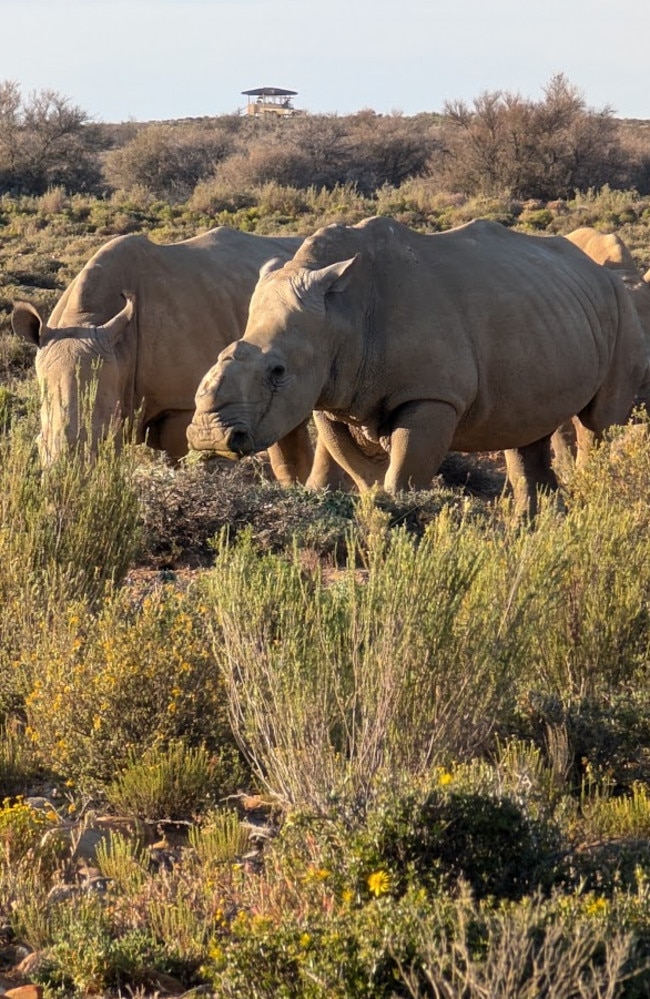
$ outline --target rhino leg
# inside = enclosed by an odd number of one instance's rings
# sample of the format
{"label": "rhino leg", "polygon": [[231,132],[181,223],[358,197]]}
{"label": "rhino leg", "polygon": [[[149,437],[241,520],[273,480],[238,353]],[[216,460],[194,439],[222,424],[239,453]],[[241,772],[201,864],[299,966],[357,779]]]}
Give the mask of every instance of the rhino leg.
{"label": "rhino leg", "polygon": [[587,460],[596,443],[602,440],[602,433],[598,433],[584,425],[579,418],[574,418],[573,422],[576,434],[577,450],[576,463],[579,468]]}
{"label": "rhino leg", "polygon": [[393,417],[390,438],[390,464],[384,480],[385,491],[392,493],[409,489],[430,489],[433,478],[451,447],[452,442],[458,423],[458,415],[451,405],[443,402],[421,401],[403,405]]}
{"label": "rhino leg", "polygon": [[551,466],[551,436],[549,435],[533,443],[515,449],[505,450],[505,456],[508,479],[515,498],[515,508],[518,515],[532,519],[537,514],[538,500],[538,490],[556,491],[558,487],[556,475]]}
{"label": "rhino leg", "polygon": [[146,442],[153,448],[166,452],[172,461],[176,461],[186,455],[188,451],[186,432],[188,426],[192,418],[192,410],[168,413],[146,426]]}
{"label": "rhino leg", "polygon": [[308,489],[316,491],[327,489],[334,491],[350,491],[356,486],[353,479],[332,456],[325,445],[320,433],[317,439],[312,469],[306,484]]}
{"label": "rhino leg", "polygon": [[334,484],[338,475],[337,468],[341,469],[350,476],[359,491],[363,491],[378,483],[382,483],[388,463],[388,455],[378,446],[373,446],[372,453],[366,453],[346,423],[337,420],[322,412],[314,412],[314,418],[318,433],[318,441],[313,469],[307,484],[309,489],[320,489],[328,485],[332,488],[340,488]]}
{"label": "rhino leg", "polygon": [[577,452],[577,420],[566,420],[552,435],[551,442],[554,459],[554,464],[562,480],[568,479],[575,467]]}
{"label": "rhino leg", "polygon": [[277,480],[283,485],[291,485],[297,482],[302,484],[306,483],[312,469],[313,457],[313,450],[308,428],[308,421],[305,421],[274,445],[268,448],[268,454],[273,472]]}

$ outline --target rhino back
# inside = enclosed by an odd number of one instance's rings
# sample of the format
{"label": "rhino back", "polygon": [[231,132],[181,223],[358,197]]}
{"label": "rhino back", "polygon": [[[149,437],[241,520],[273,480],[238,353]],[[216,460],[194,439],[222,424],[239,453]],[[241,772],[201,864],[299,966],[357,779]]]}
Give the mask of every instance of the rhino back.
{"label": "rhino back", "polygon": [[514,446],[520,443],[522,422],[528,421],[530,441],[545,435],[566,418],[586,407],[608,374],[620,338],[622,313],[629,328],[629,361],[621,360],[632,382],[639,377],[641,344],[638,326],[621,282],[562,237],[542,238],[514,232],[496,223],[480,220],[444,233],[425,236],[388,219],[371,219],[345,232],[345,227],[331,228],[320,239],[318,234],[295,255],[326,264],[365,251],[373,272],[364,289],[355,288],[350,307],[356,328],[365,320],[365,369],[355,376],[360,388],[350,407],[362,422],[370,412],[392,412],[413,398],[434,399],[448,403],[461,417],[454,445],[459,451]]}
{"label": "rhino back", "polygon": [[171,244],[155,244],[143,235],[118,236],[98,250],[66,289],[47,323],[54,329],[103,324],[123,308],[125,291],[135,294],[136,320],[130,334],[138,339],[134,350],[125,351],[125,357],[137,357],[136,396],[145,399],[149,419],[160,409],[193,409],[193,395],[200,378],[222,348],[243,333],[250,298],[262,264],[272,256],[290,257],[303,240],[297,237],[260,237],[223,226],[191,239]]}

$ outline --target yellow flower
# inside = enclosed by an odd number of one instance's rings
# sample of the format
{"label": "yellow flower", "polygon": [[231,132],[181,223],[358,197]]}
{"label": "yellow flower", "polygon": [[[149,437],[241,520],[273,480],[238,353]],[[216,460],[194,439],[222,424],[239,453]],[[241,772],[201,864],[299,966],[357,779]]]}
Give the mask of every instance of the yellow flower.
{"label": "yellow flower", "polygon": [[608,903],[606,899],[602,897],[594,899],[588,903],[585,910],[587,915],[596,917],[605,915],[608,910]]}
{"label": "yellow flower", "polygon": [[342,901],[347,905],[351,904],[354,899],[354,892],[350,889],[344,889],[342,893]]}
{"label": "yellow flower", "polygon": [[330,871],[324,868],[318,868],[310,867],[305,874],[305,880],[310,881],[321,882],[327,880],[330,876]]}
{"label": "yellow flower", "polygon": [[390,878],[387,872],[380,870],[370,874],[367,880],[368,887],[371,893],[378,897],[389,892],[390,890]]}
{"label": "yellow flower", "polygon": [[308,948],[311,942],[311,937],[309,933],[305,932],[301,935],[299,942],[301,948],[306,949]]}
{"label": "yellow flower", "polygon": [[454,778],[452,774],[448,771],[440,767],[438,777],[438,783],[442,786],[446,786],[452,783]]}
{"label": "yellow flower", "polygon": [[223,957],[223,952],[220,946],[215,940],[211,940],[208,950],[208,955],[211,960],[216,961],[220,961]]}

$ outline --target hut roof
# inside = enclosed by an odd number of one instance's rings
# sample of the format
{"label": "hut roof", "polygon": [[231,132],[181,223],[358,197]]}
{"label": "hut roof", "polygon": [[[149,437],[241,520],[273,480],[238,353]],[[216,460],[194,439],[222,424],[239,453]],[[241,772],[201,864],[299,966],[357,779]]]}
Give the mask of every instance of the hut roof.
{"label": "hut roof", "polygon": [[241,92],[242,94],[250,96],[292,96],[297,94],[296,91],[274,87],[262,87],[258,88],[252,89]]}

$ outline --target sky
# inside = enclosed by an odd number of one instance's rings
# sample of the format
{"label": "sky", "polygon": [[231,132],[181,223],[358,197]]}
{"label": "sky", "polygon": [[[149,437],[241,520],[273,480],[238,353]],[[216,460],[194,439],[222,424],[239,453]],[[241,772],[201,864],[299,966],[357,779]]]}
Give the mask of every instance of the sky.
{"label": "sky", "polygon": [[247,102],[241,91],[261,86],[274,86],[298,91],[293,105],[309,112],[345,115],[369,108],[381,114],[442,111],[445,101],[463,100],[468,103],[485,91],[503,90],[539,100],[552,76],[562,72],[593,109],[611,108],[616,117],[650,119],[650,0],[424,0],[51,0],[0,0],[0,81],[15,81],[25,98],[34,91],[52,89],[99,122],[147,121],[222,115],[240,111]]}

